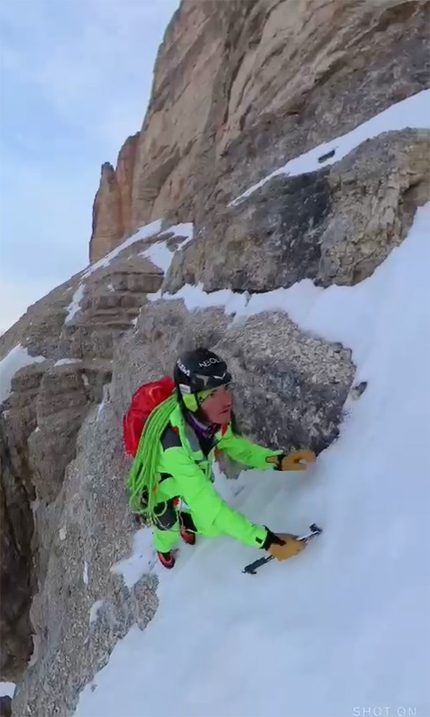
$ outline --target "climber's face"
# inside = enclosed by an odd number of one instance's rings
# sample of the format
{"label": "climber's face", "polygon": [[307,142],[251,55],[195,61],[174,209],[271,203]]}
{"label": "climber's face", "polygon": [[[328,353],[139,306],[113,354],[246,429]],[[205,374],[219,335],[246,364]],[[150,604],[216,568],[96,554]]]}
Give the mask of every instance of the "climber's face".
{"label": "climber's face", "polygon": [[222,425],[228,424],[231,420],[233,401],[233,395],[229,385],[221,386],[213,391],[201,404],[200,407],[209,423],[212,423]]}

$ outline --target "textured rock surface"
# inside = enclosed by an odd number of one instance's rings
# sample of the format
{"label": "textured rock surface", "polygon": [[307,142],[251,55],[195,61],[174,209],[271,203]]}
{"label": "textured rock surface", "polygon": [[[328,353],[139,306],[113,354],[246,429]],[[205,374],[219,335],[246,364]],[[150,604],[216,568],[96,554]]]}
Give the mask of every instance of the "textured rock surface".
{"label": "textured rock surface", "polygon": [[164,373],[171,373],[177,353],[200,344],[208,345],[223,355],[231,367],[234,380],[236,408],[240,429],[256,440],[275,448],[292,449],[309,445],[318,453],[334,440],[354,372],[349,350],[339,345],[333,347],[325,342],[303,334],[284,313],[264,313],[250,318],[245,322],[232,322],[221,309],[210,309],[189,314],[182,301],[159,301],[146,308],[139,319],[135,336],[127,336],[115,362],[117,369],[113,377],[114,397],[122,411],[127,407],[132,392],[145,380],[154,380]]}
{"label": "textured rock surface", "polygon": [[202,282],[207,292],[227,287],[239,291],[266,291],[281,287],[287,287],[304,278],[311,278],[321,285],[340,284],[353,284],[367,277],[405,237],[412,223],[415,209],[430,199],[429,159],[430,155],[430,132],[426,130],[407,130],[400,132],[386,133],[364,143],[338,163],[315,172],[292,177],[278,177],[271,180],[247,199],[234,206],[221,206],[210,215],[194,241],[176,256],[162,290],[173,293],[186,283]]}
{"label": "textured rock surface", "polygon": [[[0,360],[19,342],[31,355],[45,357],[45,361],[32,364],[19,370],[12,379],[12,392],[0,409],[1,513],[1,555],[0,564],[2,588],[0,619],[1,637],[0,662],[2,678],[16,681],[21,677],[33,650],[29,612],[32,597],[38,586],[42,587],[45,574],[42,545],[46,541],[45,528],[34,531],[33,513],[35,506],[51,507],[62,488],[66,466],[75,458],[78,432],[90,408],[102,401],[104,386],[111,381],[113,350],[121,335],[130,328],[146,299],[147,293],[157,291],[163,279],[162,272],[139,254],[152,240],[137,242],[119,254],[113,264],[101,267],[88,275],[84,272],[59,287],[29,309],[20,321],[0,338]],[[74,315],[69,314],[72,304],[77,309]]]}
{"label": "textured rock surface", "polygon": [[73,714],[80,691],[106,663],[113,647],[135,623],[143,629],[154,614],[158,603],[156,595],[157,578],[146,574],[132,587],[128,588],[121,575],[110,570],[114,564],[129,554],[133,527],[124,492],[125,463],[122,457],[121,432],[118,417],[107,400],[100,410],[94,410],[86,420],[78,448],[78,458],[69,465],[61,491],[49,505],[40,505],[34,516],[43,540],[40,545],[41,587],[32,605],[31,618],[35,631],[36,659],[27,672],[25,682],[17,688],[13,701],[14,715],[56,715],[63,717]]}
{"label": "textured rock surface", "polygon": [[3,436],[3,423],[0,419],[0,550],[0,572],[1,590],[0,623],[2,647],[0,655],[0,667],[2,676],[14,680],[20,678],[30,658],[33,648],[29,615],[32,595],[36,586],[36,577],[32,557],[33,518],[30,501],[34,494],[29,478],[29,471],[20,473],[20,480],[16,480],[16,475],[9,451]]}
{"label": "textured rock surface", "polygon": [[93,205],[93,229],[90,244],[90,261],[96,261],[114,248],[129,230],[131,223],[131,205],[132,183],[139,132],[127,139],[119,153],[116,170],[108,162],[102,165],[100,184]]}
{"label": "textured rock surface", "polygon": [[128,178],[122,183],[118,171],[106,170],[96,199],[91,256],[98,257],[120,239],[119,226],[126,233],[152,219],[168,215],[186,221],[196,218],[198,228],[205,222],[209,211],[237,196],[243,188],[293,157],[352,128],[392,104],[428,86],[430,59],[428,26],[429,0],[302,0],[232,0],[224,3],[213,0],[184,0],[168,27],[156,62],[151,100],[138,141],[132,181],[130,222],[119,221],[119,197],[123,190],[128,195]]}
{"label": "textured rock surface", "polygon": [[[405,236],[416,207],[428,199],[428,134],[414,130],[387,134],[364,144],[336,165],[294,178],[276,178],[238,206],[227,208],[228,201],[269,171],[313,146],[346,131],[390,105],[422,89],[428,83],[428,2],[424,0],[232,0],[184,0],[168,29],[158,58],[151,101],[142,131],[122,150],[116,170],[105,168],[95,208],[91,259],[99,258],[134,227],[165,212],[196,222],[196,238],[177,256],[167,277],[140,255],[153,239],[132,244],[109,263],[102,262],[74,277],[29,310],[22,320],[0,339],[0,359],[19,343],[46,360],[20,370],[13,378],[11,395],[0,409],[2,579],[6,576],[6,606],[2,600],[1,677],[18,680],[31,650],[30,623],[35,645],[32,663],[14,698],[15,715],[72,715],[80,689],[107,660],[114,645],[135,621],[143,628],[157,609],[156,582],[147,575],[129,589],[111,567],[130,552],[134,529],[127,508],[124,484],[128,467],[122,456],[121,419],[136,386],[170,372],[178,351],[203,343],[225,355],[235,376],[236,409],[241,430],[259,442],[287,449],[308,444],[318,452],[336,438],[346,398],[359,396],[349,349],[302,333],[284,313],[264,313],[241,322],[227,317],[221,309],[188,312],[181,300],[149,302],[147,293],[173,291],[187,282],[202,283],[206,289],[233,288],[246,297],[246,290],[265,291],[309,277],[321,284],[354,283],[369,275]],[[169,237],[169,248],[176,249],[178,238]],[[18,566],[11,580],[11,564]]]}
{"label": "textured rock surface", "polygon": [[0,717],[11,717],[12,712],[11,711],[11,698],[8,696],[4,696],[0,697]]}
{"label": "textured rock surface", "polygon": [[[224,355],[231,365],[235,383],[236,409],[241,429],[256,440],[271,446],[289,448],[309,445],[319,452],[336,438],[339,423],[354,373],[349,351],[305,335],[283,314],[267,314],[256,316],[241,324],[232,324],[222,311],[213,309],[190,314],[181,301],[158,301],[145,307],[134,331],[125,334],[115,352],[113,380],[101,408],[88,417],[78,437],[78,456],[67,470],[64,485],[57,497],[47,508],[39,507],[35,520],[44,526],[40,557],[43,586],[33,602],[31,615],[40,657],[30,669],[14,700],[15,713],[47,714],[70,715],[74,709],[79,691],[106,662],[115,643],[135,622],[143,628],[156,610],[156,581],[151,575],[145,576],[130,591],[111,570],[113,564],[128,553],[133,527],[127,507],[124,482],[128,466],[122,457],[121,418],[129,403],[132,392],[143,382],[171,372],[177,352],[200,343],[209,344]],[[104,600],[98,621],[92,626],[88,621],[91,607],[96,600]],[[263,412],[264,423],[258,418]]]}

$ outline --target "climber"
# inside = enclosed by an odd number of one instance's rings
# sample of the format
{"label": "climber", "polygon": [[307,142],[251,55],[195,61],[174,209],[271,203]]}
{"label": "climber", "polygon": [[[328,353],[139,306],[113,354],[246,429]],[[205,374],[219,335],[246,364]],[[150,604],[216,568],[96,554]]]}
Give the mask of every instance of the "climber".
{"label": "climber", "polygon": [[[158,557],[164,568],[174,568],[175,560],[173,549],[180,537],[187,543],[193,545],[198,534],[211,537],[227,534],[247,545],[263,549],[279,560],[289,559],[305,548],[305,542],[296,541],[296,536],[288,534],[276,535],[266,527],[253,524],[244,516],[229,506],[219,495],[213,485],[212,463],[215,457],[215,449],[221,450],[233,459],[249,467],[261,470],[274,469],[284,471],[306,470],[306,463],[315,461],[315,454],[307,449],[287,454],[255,445],[234,430],[233,397],[230,385],[231,376],[224,361],[209,349],[201,348],[186,353],[177,360],[174,370],[175,392],[152,412],[147,422],[128,481],[131,505],[135,512],[149,512],[153,526],[153,538]],[[179,509],[180,499],[186,504],[187,509]],[[151,481],[151,475],[157,474],[157,482]]]}

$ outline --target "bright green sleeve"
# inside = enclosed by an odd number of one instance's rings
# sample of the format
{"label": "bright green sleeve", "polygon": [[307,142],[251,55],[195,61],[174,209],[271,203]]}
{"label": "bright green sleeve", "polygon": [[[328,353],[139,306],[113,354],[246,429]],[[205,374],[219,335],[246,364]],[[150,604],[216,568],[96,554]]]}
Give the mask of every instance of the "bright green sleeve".
{"label": "bright green sleeve", "polygon": [[215,528],[221,533],[227,534],[247,545],[261,547],[267,537],[267,529],[252,523],[244,516],[232,508],[219,496],[210,480],[187,454],[182,447],[172,447],[165,451],[163,458],[163,469],[171,475],[177,485],[177,493],[188,505],[192,513],[203,528]]}
{"label": "bright green sleeve", "polygon": [[267,463],[265,458],[282,454],[282,451],[273,450],[254,444],[242,436],[233,433],[231,425],[229,425],[226,432],[216,447],[225,452],[231,458],[249,467],[263,470],[274,469],[273,464]]}

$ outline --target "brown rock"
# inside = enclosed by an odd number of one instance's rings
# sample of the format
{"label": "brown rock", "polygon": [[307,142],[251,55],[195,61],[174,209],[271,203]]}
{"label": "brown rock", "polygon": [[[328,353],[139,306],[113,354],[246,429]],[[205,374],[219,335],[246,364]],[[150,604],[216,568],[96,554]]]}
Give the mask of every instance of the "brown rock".
{"label": "brown rock", "polygon": [[120,194],[115,169],[108,161],[102,165],[99,188],[96,194],[93,205],[93,215],[92,234],[90,242],[90,261],[96,261],[102,256],[110,251],[115,244],[119,242],[122,230]]}
{"label": "brown rock", "polygon": [[405,237],[412,223],[416,207],[430,200],[430,132],[426,130],[405,130],[384,134],[364,143],[338,163],[321,170],[293,177],[275,177],[237,206],[223,206],[211,214],[196,239],[175,256],[163,287],[164,291],[173,293],[186,283],[196,284],[202,282],[206,291],[228,288],[239,291],[265,291],[288,286],[307,277],[324,286],[334,283],[353,284],[367,277]]}
{"label": "brown rock", "polygon": [[[303,0],[184,0],[168,29],[157,60],[152,97],[141,133],[128,141],[119,156],[116,170],[105,165],[95,203],[91,261],[107,253],[123,236],[148,219],[167,215],[196,222],[196,239],[175,262],[163,288],[175,289],[187,281],[203,281],[206,288],[264,289],[289,285],[306,275],[325,285],[334,281],[353,283],[368,275],[404,237],[416,207],[429,195],[425,173],[426,134],[411,130],[374,139],[331,168],[293,178],[278,178],[241,205],[229,210],[226,202],[269,171],[313,146],[350,129],[386,107],[424,88],[428,82],[428,0]],[[129,552],[132,525],[123,488],[127,469],[121,442],[121,417],[136,386],[170,371],[178,351],[204,342],[227,357],[237,381],[237,411],[243,431],[263,443],[286,449],[307,444],[319,452],[335,438],[354,372],[349,351],[302,333],[285,314],[267,313],[233,325],[220,309],[189,313],[181,302],[147,302],[146,293],[159,290],[164,275],[139,254],[148,243],[137,242],[95,273],[82,272],[38,302],[0,341],[0,358],[19,343],[47,360],[15,374],[12,395],[1,408],[1,568],[8,600],[0,621],[3,675],[20,678],[31,650],[31,630],[35,631],[35,663],[14,697],[15,713],[71,715],[81,689],[106,662],[114,644],[135,623],[145,626],[156,608],[155,580],[144,578],[130,591],[109,568]],[[105,600],[95,627],[88,619],[96,599]]]}
{"label": "brown rock", "polygon": [[134,135],[127,138],[118,155],[116,174],[120,197],[122,234],[128,231],[131,224],[131,206],[133,177],[135,166],[136,156],[140,132],[138,132]]}
{"label": "brown rock", "polygon": [[93,205],[93,226],[90,244],[90,261],[94,262],[106,254],[113,248],[119,244],[131,225],[131,201],[132,183],[139,132],[126,140],[118,156],[116,171],[109,162],[102,165],[100,184]]}
{"label": "brown rock", "polygon": [[[113,205],[110,211],[97,209],[91,249],[92,261],[119,241],[119,237],[154,219],[167,216],[186,221],[197,218],[197,229],[206,221],[208,212],[238,195],[242,189],[293,157],[352,128],[391,105],[427,87],[430,60],[428,22],[429,0],[329,0],[323,3],[316,0],[232,0],[220,3],[213,0],[183,0],[167,30],[155,64],[152,96],[137,144],[131,192],[131,213],[119,209],[120,186],[127,186],[110,167],[96,199],[96,207]],[[128,207],[129,192],[122,204]]]}

